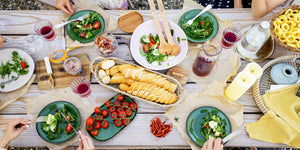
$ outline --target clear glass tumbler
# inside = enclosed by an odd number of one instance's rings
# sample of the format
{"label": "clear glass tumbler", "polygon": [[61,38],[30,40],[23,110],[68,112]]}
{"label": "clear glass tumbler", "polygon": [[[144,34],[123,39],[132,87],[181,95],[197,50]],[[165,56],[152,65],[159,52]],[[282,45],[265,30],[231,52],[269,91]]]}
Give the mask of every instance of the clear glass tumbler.
{"label": "clear glass tumbler", "polygon": [[228,27],[223,30],[223,34],[221,44],[222,42],[222,47],[227,49],[231,48],[234,44],[240,40],[242,36],[242,34],[240,30],[241,29],[239,29],[235,27]]}
{"label": "clear glass tumbler", "polygon": [[55,39],[56,35],[53,29],[53,27],[52,23],[48,20],[41,20],[37,22],[34,27],[35,32],[40,35],[44,37],[47,41],[51,41]]}
{"label": "clear glass tumbler", "polygon": [[219,55],[222,51],[223,49],[220,42],[214,42],[206,41],[202,46],[198,52],[196,59],[194,61],[192,68],[193,72],[198,76],[202,77],[206,76],[210,73],[214,66],[216,61],[218,60]]}
{"label": "clear glass tumbler", "polygon": [[79,77],[75,79],[74,79],[71,84],[71,87],[72,91],[80,96],[83,104],[87,105],[91,105],[95,103],[94,97],[93,99],[91,92],[93,91],[91,91],[91,87],[90,87],[91,85],[90,80],[85,77]]}

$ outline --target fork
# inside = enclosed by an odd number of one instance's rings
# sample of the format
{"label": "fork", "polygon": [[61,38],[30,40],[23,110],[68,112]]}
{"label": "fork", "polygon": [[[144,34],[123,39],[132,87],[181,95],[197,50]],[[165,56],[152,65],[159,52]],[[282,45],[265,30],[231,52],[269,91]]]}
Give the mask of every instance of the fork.
{"label": "fork", "polygon": [[63,22],[59,24],[54,25],[55,30],[56,29],[62,27],[67,24],[71,22],[76,20],[81,21],[85,19],[83,18],[86,18],[89,14],[90,13],[86,13],[86,14],[75,19],[69,20],[71,21]]}
{"label": "fork", "polygon": [[210,4],[208,5],[197,15],[192,19],[188,20],[185,24],[187,24],[191,25],[196,18],[197,18],[204,13],[212,8],[212,5]]}

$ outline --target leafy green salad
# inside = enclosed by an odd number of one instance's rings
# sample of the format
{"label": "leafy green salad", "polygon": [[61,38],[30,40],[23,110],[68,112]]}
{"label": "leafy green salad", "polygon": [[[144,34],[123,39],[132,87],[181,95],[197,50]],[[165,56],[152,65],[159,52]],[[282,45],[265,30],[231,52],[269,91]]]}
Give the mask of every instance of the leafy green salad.
{"label": "leafy green salad", "polygon": [[197,17],[193,22],[191,25],[184,23],[186,22],[190,19],[184,20],[182,21],[181,26],[186,35],[192,38],[202,38],[204,39],[208,37],[212,32],[214,28],[213,26],[214,24],[212,20],[208,16],[204,17]]}
{"label": "leafy green salad", "polygon": [[[5,64],[2,60],[0,67],[0,74],[2,79],[5,79],[6,75],[8,76],[8,80],[9,80],[11,76],[12,79],[16,78],[16,80],[19,79],[15,76],[11,75],[13,72],[17,73],[18,76],[20,76],[28,74],[29,70],[29,66],[25,60],[19,56],[18,52],[14,51],[13,50],[11,60],[8,60]],[[3,89],[5,87],[4,85],[0,87]]]}
{"label": "leafy green salad", "polygon": [[69,124],[66,125],[65,129],[62,128],[63,124],[66,124],[67,122],[61,114],[62,113],[64,114],[69,121],[70,123],[74,125],[74,123],[77,118],[75,115],[66,110],[65,106],[63,106],[61,110],[54,110],[55,114],[48,114],[45,119],[46,121],[41,123],[41,126],[43,131],[47,136],[50,140],[57,139],[61,137],[61,133],[67,134],[71,134],[75,131],[73,131],[71,125]]}
{"label": "leafy green salad", "polygon": [[[141,46],[140,47],[140,52],[143,57],[144,55],[147,61],[147,62],[155,66],[160,66],[162,65],[161,62],[164,62],[168,60],[172,60],[176,57],[175,56],[165,55],[160,54],[159,49],[159,43],[160,45],[158,34],[155,35],[157,36],[153,36],[151,33],[147,36],[148,35],[143,35],[140,39]],[[167,66],[172,64],[168,63]]]}
{"label": "leafy green salad", "polygon": [[208,140],[210,138],[219,138],[223,139],[227,134],[225,130],[224,120],[220,119],[220,117],[216,115],[211,115],[209,112],[208,115],[202,118],[206,121],[202,123],[201,122],[201,127],[200,132],[205,139],[206,140]]}

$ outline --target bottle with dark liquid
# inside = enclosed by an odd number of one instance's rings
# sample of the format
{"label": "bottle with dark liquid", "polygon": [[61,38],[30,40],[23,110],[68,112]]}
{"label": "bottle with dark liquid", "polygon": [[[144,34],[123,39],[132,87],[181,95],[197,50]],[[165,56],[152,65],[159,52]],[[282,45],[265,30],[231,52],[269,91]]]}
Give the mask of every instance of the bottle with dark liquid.
{"label": "bottle with dark liquid", "polygon": [[196,57],[192,67],[193,72],[198,76],[202,77],[206,76],[210,73],[214,66],[222,50],[222,47],[220,43],[215,43],[214,45],[206,43],[204,43],[202,47],[199,51],[197,57]]}

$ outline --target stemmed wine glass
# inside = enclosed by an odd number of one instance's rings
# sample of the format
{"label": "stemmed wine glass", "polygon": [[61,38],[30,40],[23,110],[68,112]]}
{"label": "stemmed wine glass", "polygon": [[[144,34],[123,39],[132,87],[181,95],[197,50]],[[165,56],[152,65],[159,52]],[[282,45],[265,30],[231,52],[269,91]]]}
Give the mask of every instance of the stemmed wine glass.
{"label": "stemmed wine glass", "polygon": [[95,103],[96,102],[94,98],[92,97],[91,92],[92,94],[91,88],[91,84],[89,80],[85,77],[79,77],[75,79],[74,79],[71,84],[71,88],[74,93],[78,94],[81,98],[82,103],[85,105],[91,105]]}

